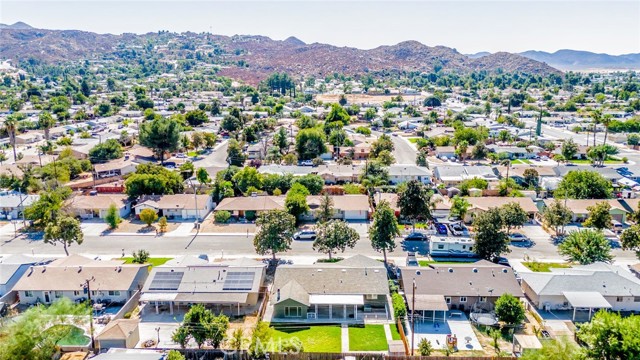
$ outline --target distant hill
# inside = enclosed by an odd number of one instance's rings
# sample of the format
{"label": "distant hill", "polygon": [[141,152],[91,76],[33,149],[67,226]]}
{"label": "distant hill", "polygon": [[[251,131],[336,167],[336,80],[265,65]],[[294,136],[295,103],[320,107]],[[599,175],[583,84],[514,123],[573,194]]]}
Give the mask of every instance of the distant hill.
{"label": "distant hill", "polygon": [[[150,42],[163,47],[163,57],[167,61],[184,59],[190,52],[195,52],[198,46],[210,46],[213,42],[217,50],[216,63],[223,65],[220,74],[234,78],[241,79],[253,84],[277,71],[284,71],[294,75],[323,77],[335,73],[355,75],[379,71],[398,72],[409,71],[430,72],[438,70],[459,72],[463,73],[480,70],[491,71],[520,72],[545,75],[562,72],[546,64],[515,54],[500,52],[477,58],[473,58],[460,53],[456,50],[445,46],[428,46],[416,41],[406,41],[390,46],[381,46],[368,50],[317,43],[308,44],[292,36],[283,41],[274,40],[264,36],[246,35],[227,36],[207,34],[185,33],[179,34],[162,32],[137,35],[133,34],[112,35],[73,30],[50,30],[27,28],[15,28],[29,25],[19,23],[4,28],[0,33],[0,58],[21,59],[34,59],[46,62],[60,62],[89,59],[117,59],[127,55],[126,49],[139,52]],[[169,43],[180,44],[168,47]]]}
{"label": "distant hill", "polygon": [[561,50],[551,53],[540,51],[531,51],[520,53],[520,55],[537,61],[544,62],[554,67],[564,70],[612,69],[640,69],[640,54],[612,55],[585,51],[567,50]]}
{"label": "distant hill", "polygon": [[34,29],[33,27],[23,22],[16,22],[15,24],[9,25],[0,23],[0,29],[12,29],[17,30]]}
{"label": "distant hill", "polygon": [[484,52],[480,52],[473,54],[466,54],[466,56],[471,57],[469,58],[475,59],[483,57],[491,54],[490,52],[482,51]]}

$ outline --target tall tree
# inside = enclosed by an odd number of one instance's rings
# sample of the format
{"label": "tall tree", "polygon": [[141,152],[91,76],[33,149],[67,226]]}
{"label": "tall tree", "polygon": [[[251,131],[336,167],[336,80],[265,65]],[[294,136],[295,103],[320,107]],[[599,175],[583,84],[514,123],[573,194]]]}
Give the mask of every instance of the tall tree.
{"label": "tall tree", "polygon": [[634,224],[628,228],[623,231],[620,237],[622,248],[625,250],[631,250],[636,252],[636,257],[640,258],[640,224]]}
{"label": "tall tree", "polygon": [[50,140],[50,129],[56,124],[55,120],[51,114],[47,111],[42,111],[39,116],[38,123],[38,128],[44,130],[45,140],[48,141]]}
{"label": "tall tree", "polygon": [[450,212],[451,216],[457,216],[461,221],[465,221],[466,214],[471,205],[467,199],[458,195],[453,197]]}
{"label": "tall tree", "polygon": [[417,180],[412,180],[407,182],[398,195],[398,199],[397,202],[400,209],[400,215],[411,221],[413,227],[413,231],[415,231],[415,225],[417,221],[428,221],[432,220],[430,205],[430,199],[432,194],[424,184]]}
{"label": "tall tree", "polygon": [[64,215],[57,218],[55,222],[50,223],[45,227],[44,238],[44,243],[55,244],[59,243],[62,245],[66,255],[69,256],[68,247],[75,243],[79,245],[83,243],[83,233],[81,229],[80,222],[71,216]]}
{"label": "tall tree", "polygon": [[[195,341],[200,349],[207,341],[212,344],[214,348],[219,348],[226,335],[229,325],[229,319],[223,313],[216,317],[211,310],[206,309],[203,304],[196,304],[191,307],[184,317],[183,322],[180,327],[184,328],[183,333]],[[180,340],[183,335],[176,337]]]}
{"label": "tall tree", "polygon": [[588,229],[572,232],[559,246],[559,254],[566,257],[569,261],[576,262],[584,265],[596,262],[611,262],[613,258],[611,254],[611,247],[609,242],[600,231]]}
{"label": "tall tree", "polygon": [[564,232],[564,227],[571,222],[572,216],[572,211],[560,201],[556,198],[550,205],[545,207],[542,213],[543,220],[547,226],[553,227],[557,236]]}
{"label": "tall tree", "polygon": [[276,253],[289,250],[295,230],[295,226],[296,220],[294,216],[282,210],[272,210],[260,214],[256,222],[258,230],[254,238],[254,246],[257,253],[261,255],[271,254],[275,263],[276,257]]}
{"label": "tall tree", "polygon": [[350,227],[345,221],[337,220],[331,220],[331,221],[319,224],[316,228],[317,236],[313,244],[313,249],[328,254],[330,261],[332,258],[332,254],[337,251],[344,252],[348,248],[353,248],[359,239],[359,235],[356,230]]}
{"label": "tall tree", "polygon": [[523,322],[526,317],[524,307],[520,299],[507,292],[499,297],[496,301],[495,306],[495,312],[499,320],[509,325],[519,325]]}
{"label": "tall tree", "polygon": [[640,327],[640,316],[636,315],[627,316],[623,317],[620,313],[601,310],[595,314],[591,321],[582,325],[577,333],[578,338],[586,344],[585,348],[586,354],[588,359],[618,360],[629,359],[636,359],[640,358],[640,343],[638,340],[638,330]]}
{"label": "tall tree", "polygon": [[227,152],[227,163],[232,166],[243,166],[246,160],[246,156],[241,146],[235,139],[231,139],[228,143]]}
{"label": "tall tree", "polygon": [[612,217],[610,213],[611,207],[609,203],[605,201],[602,201],[592,206],[586,207],[589,213],[587,218],[584,222],[584,226],[594,228],[600,230],[610,228],[612,221]]}
{"label": "tall tree", "polygon": [[18,127],[19,119],[15,114],[11,114],[5,118],[4,123],[4,127],[9,136],[9,140],[11,145],[13,149],[14,161],[17,161],[16,142],[16,132]]}
{"label": "tall tree", "polygon": [[328,193],[325,193],[322,197],[317,213],[318,223],[323,224],[327,222],[333,218],[335,210],[334,207],[334,203],[332,199]]}
{"label": "tall tree", "polygon": [[482,258],[490,261],[509,251],[508,244],[508,237],[507,233],[503,231],[503,222],[501,212],[499,208],[490,208],[490,209],[477,215],[473,221],[473,225],[476,230],[475,243],[475,251],[478,256]]}
{"label": "tall tree", "polygon": [[580,199],[606,199],[611,197],[612,191],[612,183],[595,171],[585,170],[577,170],[575,171],[569,171],[563,178],[554,194],[554,197]]}
{"label": "tall tree", "polygon": [[377,251],[382,251],[384,258],[385,267],[387,265],[387,252],[391,252],[396,248],[395,239],[400,233],[394,211],[390,206],[388,202],[383,200],[377,207],[373,215],[373,221],[372,225],[369,229],[369,235],[372,247]]}
{"label": "tall tree", "polygon": [[141,144],[152,149],[163,165],[165,151],[166,152],[171,152],[178,149],[180,138],[180,126],[176,120],[165,118],[160,118],[143,123],[140,127],[139,136]]}
{"label": "tall tree", "polygon": [[506,228],[507,235],[509,235],[512,228],[518,228],[524,225],[529,219],[528,215],[522,208],[519,203],[513,202],[504,205],[500,208],[501,216],[503,224]]}
{"label": "tall tree", "polygon": [[567,161],[571,161],[575,156],[578,152],[579,149],[577,144],[576,144],[571,137],[563,142],[561,149],[561,153]]}

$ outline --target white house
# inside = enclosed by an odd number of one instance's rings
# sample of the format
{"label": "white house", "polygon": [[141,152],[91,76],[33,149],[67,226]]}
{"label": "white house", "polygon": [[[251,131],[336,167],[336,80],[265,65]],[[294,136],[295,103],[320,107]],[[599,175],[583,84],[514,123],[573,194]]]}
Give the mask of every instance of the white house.
{"label": "white house", "polygon": [[432,172],[426,167],[414,165],[409,165],[396,164],[389,166],[388,171],[391,184],[398,184],[409,181],[413,180],[417,180],[425,184],[431,184]]}
{"label": "white house", "polygon": [[134,208],[137,217],[143,209],[150,208],[157,212],[159,217],[166,216],[167,218],[184,219],[194,219],[197,217],[201,219],[205,218],[213,208],[214,206],[211,196],[207,195],[179,194],[173,195],[162,195],[146,196],[142,198]]}

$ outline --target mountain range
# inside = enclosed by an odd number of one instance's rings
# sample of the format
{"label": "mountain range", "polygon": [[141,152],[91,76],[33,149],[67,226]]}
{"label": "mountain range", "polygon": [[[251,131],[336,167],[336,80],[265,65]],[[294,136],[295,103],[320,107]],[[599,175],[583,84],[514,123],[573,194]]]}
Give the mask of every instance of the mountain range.
{"label": "mountain range", "polygon": [[[543,62],[551,66],[564,71],[577,70],[640,70],[640,53],[631,54],[615,55],[585,51],[563,49],[552,53],[541,51],[531,50],[519,53],[520,55],[533,60]],[[477,59],[492,54],[488,52],[480,52],[473,54],[467,54],[470,58]]]}
{"label": "mountain range", "polygon": [[[562,51],[551,54],[540,52],[527,52],[520,54],[502,52],[465,55],[452,48],[441,46],[428,46],[416,41],[405,41],[395,45],[383,46],[368,50],[317,43],[308,44],[293,36],[281,41],[262,36],[248,35],[229,36],[191,33],[160,33],[111,35],[74,30],[54,30],[36,29],[22,22],[10,25],[0,24],[0,58],[11,59],[26,59],[33,58],[46,62],[61,62],[88,59],[114,59],[125,48],[142,48],[150,41],[162,47],[165,60],[180,59],[195,50],[207,52],[206,46],[217,48],[217,60],[222,66],[221,74],[254,83],[277,71],[286,71],[292,75],[309,76],[326,76],[337,72],[352,75],[376,72],[422,71],[429,72],[439,69],[464,73],[478,70],[512,72],[517,71],[540,75],[561,74],[560,69],[574,69],[577,65],[586,68],[611,68],[636,67],[640,55],[614,56],[584,52]],[[619,66],[612,66],[614,62]]]}

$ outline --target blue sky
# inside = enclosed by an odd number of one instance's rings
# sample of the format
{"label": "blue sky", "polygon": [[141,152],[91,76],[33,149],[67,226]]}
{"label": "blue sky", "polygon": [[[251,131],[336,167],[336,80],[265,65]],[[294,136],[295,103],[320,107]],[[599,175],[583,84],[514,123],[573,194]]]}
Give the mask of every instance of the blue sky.
{"label": "blue sky", "polygon": [[368,49],[383,45],[390,45],[406,40],[417,40],[430,46],[443,45],[454,48],[463,53],[507,51],[518,52],[533,49],[553,52],[559,49],[571,49],[618,54],[640,52],[640,1],[571,1],[549,0],[534,1],[514,0],[488,1],[473,0],[461,1],[309,1],[192,1],[172,0],[114,1],[106,0],[62,1],[0,0],[0,23],[23,21],[38,28],[61,29],[77,29],[102,33],[151,32],[160,30],[206,32],[226,35],[243,34],[265,35],[278,40],[293,35],[308,43],[317,42]]}

